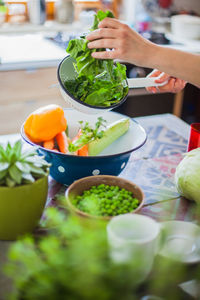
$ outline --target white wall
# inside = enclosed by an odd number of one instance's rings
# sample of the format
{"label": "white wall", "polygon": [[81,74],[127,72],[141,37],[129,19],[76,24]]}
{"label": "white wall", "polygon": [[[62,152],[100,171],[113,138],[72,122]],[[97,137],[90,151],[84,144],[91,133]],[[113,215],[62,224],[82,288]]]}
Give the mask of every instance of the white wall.
{"label": "white wall", "polygon": [[178,8],[176,9],[181,10],[194,11],[199,14],[200,14],[200,0],[174,0],[174,5]]}

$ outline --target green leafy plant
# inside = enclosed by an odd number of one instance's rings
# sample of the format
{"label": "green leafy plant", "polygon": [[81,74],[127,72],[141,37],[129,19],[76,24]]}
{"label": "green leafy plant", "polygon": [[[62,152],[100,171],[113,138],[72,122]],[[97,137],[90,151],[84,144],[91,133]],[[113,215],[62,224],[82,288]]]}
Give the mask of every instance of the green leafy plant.
{"label": "green leafy plant", "polygon": [[[141,257],[134,257],[133,261],[130,261],[126,264],[117,264],[112,261],[110,254],[106,236],[105,223],[99,222],[86,222],[85,220],[66,215],[65,211],[51,207],[46,210],[46,217],[43,224],[47,230],[47,234],[41,235],[36,239],[30,236],[18,241],[11,246],[9,253],[9,261],[6,266],[6,274],[13,280],[14,288],[11,293],[9,299],[14,300],[55,300],[59,299],[74,300],[114,300],[118,299],[129,300],[143,299],[142,296],[150,294],[161,296],[161,299],[174,299],[179,300],[183,299],[176,288],[178,283],[183,282],[188,277],[187,266],[160,258],[156,263],[154,272],[151,276],[146,284],[139,287],[135,283],[138,274],[135,270],[141,261]],[[192,274],[192,278],[199,278],[199,267]]]}
{"label": "green leafy plant", "polygon": [[[92,49],[92,50],[87,47],[88,41],[84,36],[70,41],[66,50],[75,60],[74,66],[77,73],[77,77],[72,80],[66,80],[65,85],[68,91],[72,94],[78,99],[84,102],[93,106],[109,106],[120,101],[128,92],[128,87],[126,81],[126,66],[119,63],[114,64],[113,60],[104,60],[96,59],[91,56],[92,52],[101,51],[106,49]],[[102,20],[107,17],[114,17],[110,11],[104,12],[99,10],[95,16],[93,25],[90,30],[92,31],[98,28],[98,23]]]}
{"label": "green leafy plant", "polygon": [[8,142],[6,146],[0,145],[0,186],[5,186],[12,187],[25,184],[31,183],[41,177],[47,175],[49,170],[50,164],[46,162],[43,158],[37,154],[36,148],[32,148],[25,150],[22,149],[22,143],[19,139],[13,146]]}
{"label": "green leafy plant", "polygon": [[[59,211],[55,208],[48,208],[46,212],[47,217],[45,226],[50,229],[50,234],[46,236],[42,236],[37,242],[31,237],[27,237],[22,240],[17,242],[11,247],[9,255],[9,263],[6,268],[6,272],[14,281],[15,288],[10,299],[20,299],[55,300],[60,299],[77,300],[75,299],[91,300],[95,299],[100,300],[124,299],[136,299],[133,293],[135,286],[134,280],[135,272],[132,264],[122,265],[115,265],[110,258],[106,238],[105,224],[100,223],[96,223],[84,225],[80,219],[68,216],[63,212]],[[129,297],[133,294],[133,297]]]}

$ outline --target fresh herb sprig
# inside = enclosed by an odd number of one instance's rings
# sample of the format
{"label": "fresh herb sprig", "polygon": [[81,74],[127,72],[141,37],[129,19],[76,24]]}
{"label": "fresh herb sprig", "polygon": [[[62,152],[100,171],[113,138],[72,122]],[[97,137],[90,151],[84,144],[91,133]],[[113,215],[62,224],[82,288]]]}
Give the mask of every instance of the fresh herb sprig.
{"label": "fresh herb sprig", "polygon": [[45,161],[42,156],[38,155],[35,148],[26,149],[22,150],[22,143],[19,139],[13,146],[8,142],[6,146],[0,145],[0,186],[5,186],[12,187],[30,183],[33,183],[35,180],[48,174],[50,164]]}
{"label": "fresh herb sprig", "polygon": [[[96,59],[91,56],[92,52],[101,51],[105,51],[105,49],[91,49],[87,48],[88,40],[83,36],[78,39],[74,39],[70,41],[66,50],[75,61],[74,65],[77,75],[75,79],[65,81],[65,87],[74,97],[90,105],[107,107],[120,101],[128,92],[128,87],[126,81],[126,66],[119,63],[114,64],[113,60],[109,59],[106,60]],[[114,17],[110,11],[104,12],[100,10],[95,16],[93,25],[90,30],[91,31],[97,29],[100,21],[107,17]]]}
{"label": "fresh herb sprig", "polygon": [[99,139],[103,137],[104,132],[103,128],[107,127],[106,126],[106,120],[105,120],[101,117],[99,117],[97,122],[95,124],[95,128],[92,128],[89,124],[88,122],[79,121],[81,133],[78,139],[73,142],[69,143],[69,150],[70,152],[74,152],[81,148],[85,145],[94,140]]}

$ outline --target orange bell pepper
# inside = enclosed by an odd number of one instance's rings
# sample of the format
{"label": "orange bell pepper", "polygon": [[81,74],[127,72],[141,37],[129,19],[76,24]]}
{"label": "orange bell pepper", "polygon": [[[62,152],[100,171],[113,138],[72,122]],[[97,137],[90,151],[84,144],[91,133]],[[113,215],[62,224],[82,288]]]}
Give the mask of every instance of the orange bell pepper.
{"label": "orange bell pepper", "polygon": [[67,127],[67,123],[66,119],[64,115],[64,110],[59,106],[55,104],[51,104],[40,108],[35,111],[28,116],[24,124],[24,130],[26,134],[30,139],[32,141],[36,143],[42,142],[44,141],[48,141],[52,139],[60,132],[65,131]]}

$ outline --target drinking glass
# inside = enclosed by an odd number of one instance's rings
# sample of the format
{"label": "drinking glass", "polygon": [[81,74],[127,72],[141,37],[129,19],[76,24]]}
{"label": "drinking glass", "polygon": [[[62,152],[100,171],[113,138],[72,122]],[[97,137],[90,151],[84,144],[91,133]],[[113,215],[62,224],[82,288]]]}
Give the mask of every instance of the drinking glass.
{"label": "drinking glass", "polygon": [[200,123],[192,123],[190,126],[190,134],[189,138],[188,147],[187,151],[190,151],[196,148],[200,147]]}
{"label": "drinking glass", "polygon": [[160,225],[155,221],[151,218],[143,215],[135,214],[125,214],[114,217],[110,221],[107,226],[107,233],[108,241],[110,248],[110,255],[112,260],[116,263],[124,264],[125,263],[132,264],[136,274],[135,279],[138,283],[144,280],[151,270],[154,260],[155,255],[158,249],[158,238],[160,231]]}

